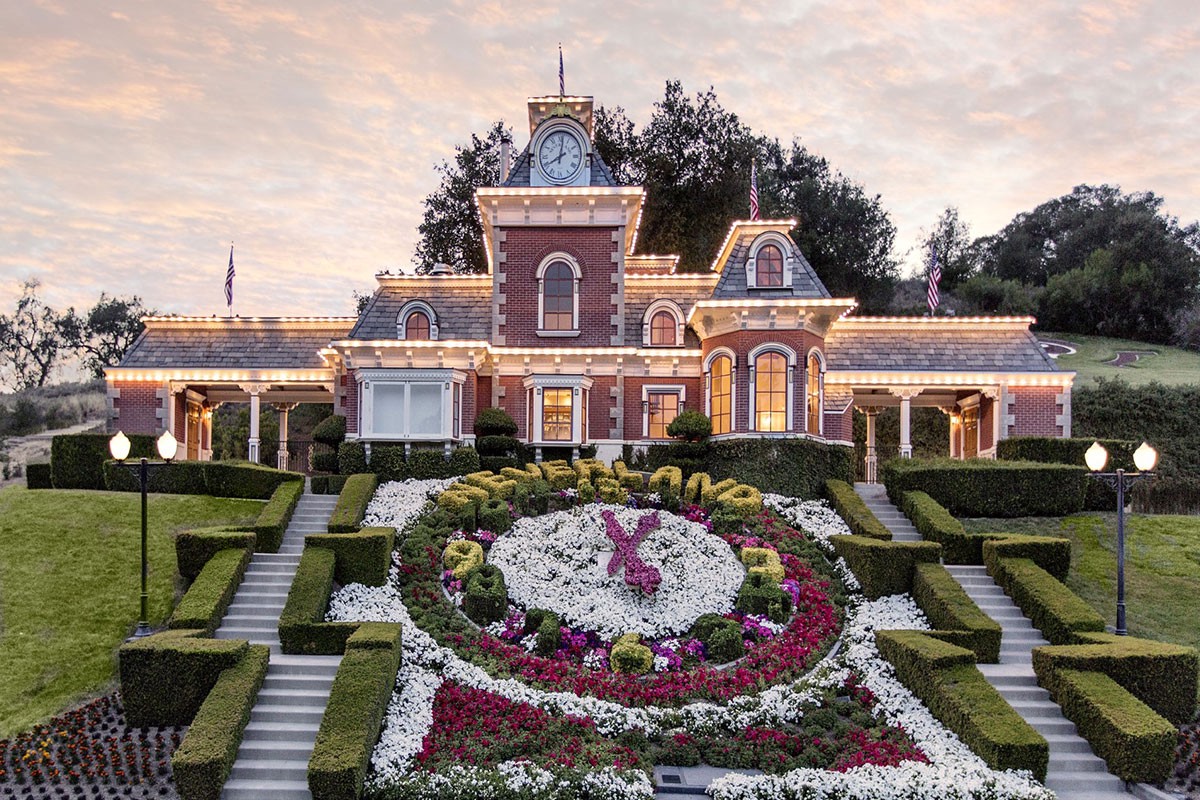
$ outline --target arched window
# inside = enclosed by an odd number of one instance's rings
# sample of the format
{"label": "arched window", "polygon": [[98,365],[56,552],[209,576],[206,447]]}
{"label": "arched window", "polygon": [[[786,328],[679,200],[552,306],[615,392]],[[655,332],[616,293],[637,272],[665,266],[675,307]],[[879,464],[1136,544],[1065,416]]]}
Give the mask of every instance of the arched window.
{"label": "arched window", "polygon": [[823,400],[822,361],[817,351],[813,350],[809,355],[807,363],[807,371],[806,390],[807,402],[806,431],[810,434],[822,434]]}
{"label": "arched window", "polygon": [[756,286],[761,288],[772,287],[782,287],[784,283],[784,262],[783,255],[779,247],[773,244],[763,245],[757,252],[756,261]]}
{"label": "arched window", "polygon": [[677,321],[673,314],[665,310],[660,310],[652,316],[650,328],[650,345],[655,346],[677,346]]}
{"label": "arched window", "polygon": [[569,255],[560,253],[550,256],[543,261],[537,272],[539,284],[539,336],[576,336],[579,330],[578,285],[581,273],[577,264]]}
{"label": "arched window", "polygon": [[754,387],[755,430],[767,432],[782,432],[787,430],[788,360],[782,353],[767,351],[757,356],[754,361],[755,374]]}
{"label": "arched window", "polygon": [[719,355],[710,362],[709,389],[709,408],[713,435],[732,432],[732,359],[725,355]]}
{"label": "arched window", "polygon": [[408,315],[405,321],[405,339],[410,340],[430,340],[431,325],[429,317],[423,311],[414,311]]}

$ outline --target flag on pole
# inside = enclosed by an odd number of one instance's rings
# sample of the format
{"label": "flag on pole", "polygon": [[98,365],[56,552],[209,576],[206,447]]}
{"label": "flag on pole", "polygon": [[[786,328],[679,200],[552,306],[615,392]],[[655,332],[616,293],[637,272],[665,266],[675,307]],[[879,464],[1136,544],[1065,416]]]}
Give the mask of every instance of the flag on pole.
{"label": "flag on pole", "polygon": [[750,221],[758,220],[760,215],[755,162],[752,161],[751,177],[750,184]]}
{"label": "flag on pole", "polygon": [[938,306],[940,302],[939,287],[941,275],[941,270],[938,262],[936,249],[931,243],[931,261],[928,278],[928,290],[927,297],[930,316],[935,315]]}
{"label": "flag on pole", "polygon": [[561,43],[559,45],[559,69],[558,73],[560,97],[565,96],[565,83],[563,59]]}
{"label": "flag on pole", "polygon": [[224,288],[229,314],[232,315],[233,293],[233,283],[235,275],[235,270],[233,256],[233,244],[231,248]]}

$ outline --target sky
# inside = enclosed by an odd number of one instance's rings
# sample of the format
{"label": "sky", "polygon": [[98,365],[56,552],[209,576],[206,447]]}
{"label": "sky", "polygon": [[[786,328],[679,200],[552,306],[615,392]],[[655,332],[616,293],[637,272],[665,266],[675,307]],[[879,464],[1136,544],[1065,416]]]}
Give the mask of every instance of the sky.
{"label": "sky", "polygon": [[641,126],[671,78],[692,94],[709,88],[755,132],[804,144],[881,199],[897,227],[897,254],[915,265],[915,244],[947,205],[955,205],[975,236],[994,233],[1015,216],[1082,183],[1116,183],[1127,191],[1152,190],[1185,223],[1200,218],[1200,19],[1189,0],[1086,2],[760,2],[715,0],[572,2],[354,2],[255,0],[10,0],[0,5],[0,312],[10,312],[23,280],[40,279],[42,297],[54,308],[89,307],[101,293],[138,296],[163,313],[225,314],[223,284],[231,240],[235,246],[235,312],[242,315],[345,315],[353,312],[352,290],[371,290],[378,270],[410,268],[425,196],[439,185],[435,166],[496,119],[505,119],[525,146],[525,97],[557,92],[557,43],[563,43],[567,93],[593,95],[598,105],[621,106]]}

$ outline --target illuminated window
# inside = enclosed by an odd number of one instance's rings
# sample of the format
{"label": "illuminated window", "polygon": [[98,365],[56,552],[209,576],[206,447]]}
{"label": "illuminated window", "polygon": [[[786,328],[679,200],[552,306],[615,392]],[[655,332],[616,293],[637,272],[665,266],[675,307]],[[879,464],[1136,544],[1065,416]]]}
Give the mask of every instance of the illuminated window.
{"label": "illuminated window", "polygon": [[543,310],[542,329],[548,331],[571,331],[575,329],[575,273],[567,263],[560,261],[552,263],[545,271],[542,280]]}
{"label": "illuminated window", "polygon": [[755,359],[754,401],[755,419],[755,430],[767,432],[782,432],[787,430],[787,359],[784,355],[774,352],[765,352]]}
{"label": "illuminated window", "polygon": [[821,359],[814,350],[808,357],[806,390],[807,398],[807,432],[813,434],[820,434],[822,430],[822,418],[823,408],[821,366]]}
{"label": "illuminated window", "polygon": [[710,367],[710,391],[709,396],[711,421],[713,434],[729,433],[732,429],[732,360],[727,356],[721,355],[712,360]]}
{"label": "illuminated window", "polygon": [[675,346],[677,342],[677,322],[674,316],[670,312],[663,310],[655,313],[651,320],[650,342],[651,346]]}
{"label": "illuminated window", "polygon": [[784,283],[783,273],[784,263],[782,252],[776,245],[770,244],[762,246],[758,251],[756,258],[756,287],[782,287]]}
{"label": "illuminated window", "polygon": [[647,437],[653,439],[663,439],[670,438],[667,429],[680,412],[680,393],[676,391],[655,391],[647,393]]}
{"label": "illuminated window", "polygon": [[422,312],[418,311],[410,314],[407,318],[405,324],[405,339],[410,340],[430,340],[430,321],[428,316]]}
{"label": "illuminated window", "polygon": [[572,388],[545,388],[542,393],[543,404],[542,425],[542,441],[572,441]]}

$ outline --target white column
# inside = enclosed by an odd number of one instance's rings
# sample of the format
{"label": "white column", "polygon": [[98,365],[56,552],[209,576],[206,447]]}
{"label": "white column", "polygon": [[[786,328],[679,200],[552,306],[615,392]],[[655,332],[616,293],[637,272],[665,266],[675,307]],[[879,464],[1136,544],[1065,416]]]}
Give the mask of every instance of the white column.
{"label": "white column", "polygon": [[902,396],[900,402],[900,432],[899,455],[903,458],[912,458],[911,432],[911,398],[908,396]]}
{"label": "white column", "polygon": [[265,392],[269,388],[269,384],[253,383],[239,385],[241,389],[249,394],[250,402],[250,426],[248,444],[248,460],[254,463],[260,463],[260,432],[259,427],[260,405],[260,394]]}
{"label": "white column", "polygon": [[866,445],[865,468],[865,479],[867,483],[876,484],[878,480],[878,460],[875,428],[877,415],[880,408],[874,407],[867,407],[863,409],[866,419]]}
{"label": "white column", "polygon": [[296,407],[297,404],[281,403],[276,403],[275,407],[279,414],[279,446],[277,456],[277,468],[281,470],[285,470],[289,469],[288,435],[288,421],[289,411]]}

